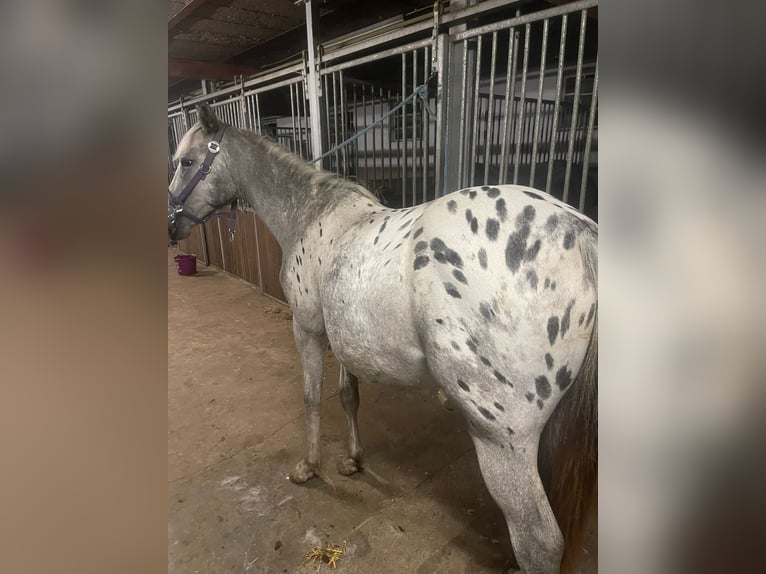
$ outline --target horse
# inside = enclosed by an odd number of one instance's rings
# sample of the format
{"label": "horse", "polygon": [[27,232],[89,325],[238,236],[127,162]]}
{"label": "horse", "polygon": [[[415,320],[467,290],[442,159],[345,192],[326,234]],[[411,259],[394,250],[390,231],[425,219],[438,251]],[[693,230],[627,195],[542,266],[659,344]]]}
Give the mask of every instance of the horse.
{"label": "horse", "polygon": [[573,567],[573,552],[596,495],[597,445],[597,224],[570,206],[539,190],[515,185],[480,186],[463,189],[413,207],[392,210],[380,204],[363,186],[314,168],[261,135],[222,123],[208,105],[198,106],[198,122],[184,135],[174,155],[178,165],[170,185],[169,239],[180,240],[215,211],[239,198],[247,199],[283,248],[280,282],[293,312],[293,333],[302,364],[308,452],[289,477],[300,485],[318,474],[320,466],[320,406],[324,355],[328,342],[342,367],[339,397],[348,420],[349,450],[337,467],[344,476],[362,470],[362,450],[357,421],[359,379],[373,383],[432,388],[443,393],[466,420],[487,489],[504,514],[517,564],[525,574],[552,574]]}

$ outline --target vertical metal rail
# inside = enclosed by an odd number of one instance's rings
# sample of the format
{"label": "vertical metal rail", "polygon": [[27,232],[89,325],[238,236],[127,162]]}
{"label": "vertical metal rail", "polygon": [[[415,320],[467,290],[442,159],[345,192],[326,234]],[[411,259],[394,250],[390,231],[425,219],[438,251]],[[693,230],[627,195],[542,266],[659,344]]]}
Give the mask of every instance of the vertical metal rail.
{"label": "vertical metal rail", "polygon": [[[416,119],[418,99],[413,99],[411,104],[412,114],[412,205],[416,205],[418,203],[417,198],[417,117]],[[417,50],[412,50],[412,57],[413,66],[412,79],[413,90],[417,84]]]}
{"label": "vertical metal rail", "polygon": [[301,157],[303,156],[302,136],[303,138],[302,129],[301,99],[301,93],[302,83],[300,82],[295,84],[295,93],[297,122],[297,137],[296,135],[297,146],[295,153]]}
{"label": "vertical metal rail", "polygon": [[549,19],[545,19],[543,25],[543,31],[540,66],[538,84],[538,93],[536,105],[533,134],[533,142],[530,172],[530,186],[535,187],[535,174],[538,161],[537,152],[538,154],[538,141],[540,133],[540,122],[542,101],[545,73],[546,56],[549,27]]}
{"label": "vertical metal rail", "polygon": [[443,156],[443,149],[448,147],[449,142],[445,141],[447,132],[445,128],[445,113],[450,107],[450,91],[446,89],[445,80],[448,68],[449,54],[445,53],[452,48],[445,34],[439,34],[437,38],[436,68],[437,72],[437,87],[435,96],[437,121],[435,128],[434,167],[434,199],[448,191],[444,189],[446,178],[446,162]]}
{"label": "vertical metal rail", "polygon": [[590,108],[586,140],[583,161],[582,160],[583,167],[579,203],[579,211],[584,212],[589,166],[592,141],[592,136],[597,106],[598,88],[598,59],[597,57],[594,79],[593,89]]}
{"label": "vertical metal rail", "polygon": [[259,94],[255,93],[255,104],[256,108],[257,120],[258,133],[262,135],[262,129],[261,116],[259,102]]}
{"label": "vertical metal rail", "polygon": [[378,183],[379,179],[377,160],[378,151],[377,146],[377,140],[376,136],[378,127],[375,123],[377,121],[376,114],[376,102],[374,86],[370,85],[370,98],[372,109],[371,121],[374,127],[370,131],[370,137],[372,144],[372,156],[373,178],[373,187],[377,195],[379,187]]}
{"label": "vertical metal rail", "polygon": [[[354,124],[353,126],[355,131],[358,131],[360,128],[360,124],[358,115],[357,96],[357,84],[353,84],[353,113],[352,115]],[[359,147],[360,137],[353,141],[355,153],[354,156],[354,161],[356,165],[355,174],[358,178],[360,174],[359,163]]]}
{"label": "vertical metal rail", "polygon": [[[389,143],[388,148],[388,185],[389,191],[392,191],[394,186],[393,159],[393,149],[391,133],[392,135],[392,117],[390,116],[386,121],[388,132],[388,139]],[[387,91],[387,96],[388,112],[392,106],[391,92],[389,88]]]}
{"label": "vertical metal rail", "polygon": [[556,87],[556,91],[551,129],[547,175],[545,189],[546,193],[551,193],[552,177],[553,169],[558,141],[557,133],[561,102],[561,95],[565,54],[567,29],[568,14],[563,14],[561,21],[561,29],[558,66]]}
{"label": "vertical metal rail", "polygon": [[490,69],[490,79],[488,99],[487,119],[486,138],[485,142],[484,159],[485,162],[483,184],[487,186],[489,174],[489,169],[491,161],[491,154],[493,134],[494,110],[494,91],[497,45],[497,32],[492,32],[492,45]]}
{"label": "vertical metal rail", "polygon": [[[347,131],[347,118],[345,88],[343,74],[343,70],[338,71],[339,77],[340,104],[341,112],[341,136],[343,142],[348,138]],[[348,146],[344,146],[341,151],[343,164],[343,175],[347,178],[349,174],[348,163]]]}
{"label": "vertical metal rail", "polygon": [[[321,112],[319,96],[319,89],[320,85],[317,62],[316,61],[316,46],[314,37],[315,25],[314,16],[318,22],[319,16],[318,9],[315,9],[312,0],[305,0],[305,7],[307,38],[308,66],[308,78],[309,104],[311,122],[312,152],[313,156],[312,159],[316,159],[320,157],[322,153]],[[322,161],[316,163],[317,170],[322,168]]]}
{"label": "vertical metal rail", "polygon": [[[369,147],[368,140],[369,136],[366,132],[363,139],[364,149],[364,178],[367,185],[370,186],[369,165],[368,158],[370,146]],[[363,124],[366,128],[368,124],[367,117],[367,108],[366,89],[366,85],[362,84],[361,88],[362,96],[362,102]]]}
{"label": "vertical metal rail", "polygon": [[475,180],[476,148],[477,148],[478,128],[479,110],[481,105],[479,97],[480,93],[481,64],[482,44],[482,36],[477,36],[477,43],[476,73],[474,91],[474,108],[473,119],[471,127],[472,135],[470,154],[470,178],[468,185],[473,187]]}
{"label": "vertical metal rail", "polygon": [[293,92],[293,84],[289,84],[290,99],[291,107],[292,138],[293,143],[293,147],[292,152],[297,153],[296,125],[295,99]]}
{"label": "vertical metal rail", "polygon": [[581,19],[575,85],[575,89],[571,120],[570,125],[569,139],[567,151],[567,160],[564,182],[563,201],[568,203],[569,187],[575,139],[575,131],[578,120],[579,98],[581,84],[582,68],[584,49],[587,18],[587,10],[582,10],[580,14]]}
{"label": "vertical metal rail", "polygon": [[[430,144],[429,123],[430,119],[423,109],[421,115],[421,143],[422,157],[421,161],[422,179],[423,203],[428,201],[427,196],[429,164],[429,148]],[[423,68],[424,84],[428,77],[429,64],[430,60],[428,47],[424,47],[424,52]]]}
{"label": "vertical metal rail", "polygon": [[[341,143],[338,122],[338,105],[336,73],[334,71],[331,75],[332,77],[333,111],[334,145],[335,147]],[[336,150],[335,155],[335,162],[334,169],[335,173],[340,173],[340,150]]]}
{"label": "vertical metal rail", "polygon": [[[381,122],[378,127],[379,127],[378,131],[380,138],[380,171],[379,188],[383,188],[386,179],[385,170],[385,161],[384,126],[385,122]],[[387,112],[384,108],[383,90],[381,86],[379,90],[380,110],[381,116]]]}
{"label": "vertical metal rail", "polygon": [[[402,140],[401,159],[402,189],[402,201],[403,207],[407,207],[406,196],[407,184],[406,179],[407,175],[406,164],[407,151],[406,130],[406,106],[402,106],[401,115],[401,142]],[[402,73],[401,98],[406,97],[406,53],[402,53]]]}
{"label": "vertical metal rail", "polygon": [[504,111],[502,127],[502,137],[500,155],[500,166],[499,183],[505,183],[507,175],[508,160],[507,153],[508,128],[512,121],[514,91],[515,89],[514,81],[516,52],[515,48],[516,42],[516,35],[515,28],[511,27],[509,31],[509,51],[506,69],[506,85],[504,105]]}
{"label": "vertical metal rail", "polygon": [[524,52],[522,70],[522,80],[521,91],[519,101],[519,106],[516,135],[516,144],[514,156],[514,172],[513,183],[518,184],[522,142],[522,137],[525,120],[526,102],[526,89],[529,54],[530,31],[531,27],[528,22],[525,27],[525,31]]}
{"label": "vertical metal rail", "polygon": [[458,181],[458,187],[461,188],[465,186],[464,181],[464,167],[466,146],[465,141],[465,127],[467,84],[467,70],[468,48],[468,41],[466,38],[463,42],[462,77],[462,87],[461,96],[460,117],[459,152],[458,173],[457,177]]}

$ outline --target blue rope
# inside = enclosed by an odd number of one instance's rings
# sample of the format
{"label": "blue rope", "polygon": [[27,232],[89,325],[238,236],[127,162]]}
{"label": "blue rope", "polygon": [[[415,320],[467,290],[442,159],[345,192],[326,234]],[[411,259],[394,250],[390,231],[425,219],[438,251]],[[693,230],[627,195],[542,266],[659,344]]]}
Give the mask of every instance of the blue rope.
{"label": "blue rope", "polygon": [[427,84],[423,84],[416,87],[414,91],[401,102],[382,116],[372,124],[357,132],[347,139],[329,150],[319,157],[308,162],[310,165],[318,162],[354,141],[398,111],[404,106],[418,96],[422,100],[424,107],[432,120],[435,116],[428,103],[427,88]]}

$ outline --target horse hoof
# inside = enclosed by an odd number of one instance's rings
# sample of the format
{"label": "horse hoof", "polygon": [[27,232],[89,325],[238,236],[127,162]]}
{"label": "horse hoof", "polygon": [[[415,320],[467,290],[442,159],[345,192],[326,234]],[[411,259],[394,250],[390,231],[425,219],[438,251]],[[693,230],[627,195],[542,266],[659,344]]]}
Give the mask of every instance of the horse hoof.
{"label": "horse hoof", "polygon": [[354,458],[350,457],[346,457],[337,463],[337,470],[341,475],[348,476],[354,474],[360,470],[359,464]]}
{"label": "horse hoof", "polygon": [[295,470],[289,477],[292,482],[296,484],[302,484],[306,482],[317,475],[318,465],[308,463],[305,459],[297,463]]}

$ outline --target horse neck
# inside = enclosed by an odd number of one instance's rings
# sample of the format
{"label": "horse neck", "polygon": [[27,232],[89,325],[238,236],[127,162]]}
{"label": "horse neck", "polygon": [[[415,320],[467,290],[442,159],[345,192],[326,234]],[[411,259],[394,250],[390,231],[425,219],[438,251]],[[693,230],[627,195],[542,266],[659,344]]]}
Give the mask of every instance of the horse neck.
{"label": "horse neck", "polygon": [[305,233],[307,228],[341,199],[342,192],[312,183],[312,176],[317,172],[312,168],[306,168],[304,163],[291,160],[290,156],[272,149],[273,145],[262,137],[237,130],[237,141],[233,154],[233,176],[238,185],[240,196],[246,198],[277,240],[283,251],[287,252]]}

